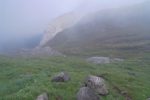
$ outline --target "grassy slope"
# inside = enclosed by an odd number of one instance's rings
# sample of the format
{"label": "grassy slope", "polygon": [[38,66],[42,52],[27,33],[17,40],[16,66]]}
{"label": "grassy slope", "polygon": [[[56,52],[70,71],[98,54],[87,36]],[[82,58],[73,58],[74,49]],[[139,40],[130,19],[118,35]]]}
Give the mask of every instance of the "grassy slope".
{"label": "grassy slope", "polygon": [[[134,100],[144,100],[150,96],[150,78],[149,73],[150,69],[149,64],[150,66],[150,54],[147,54],[140,58],[134,59],[129,59],[124,62],[102,65],[96,65],[90,64],[84,61],[83,59],[74,57],[69,57],[63,58],[65,57],[35,58],[16,58],[0,57],[0,100],[35,100],[36,96],[41,93],[45,91],[49,93],[51,99],[49,100],[59,100],[57,99],[61,98],[64,100],[75,100],[76,94],[79,89],[82,85],[84,79],[87,75],[91,74],[98,75],[102,75],[104,76],[109,87],[110,94],[106,97],[102,97],[102,100],[123,100],[126,98],[119,93],[121,91],[127,91],[128,95]],[[68,71],[72,78],[70,82],[64,83],[51,83],[51,77],[61,71]]]}

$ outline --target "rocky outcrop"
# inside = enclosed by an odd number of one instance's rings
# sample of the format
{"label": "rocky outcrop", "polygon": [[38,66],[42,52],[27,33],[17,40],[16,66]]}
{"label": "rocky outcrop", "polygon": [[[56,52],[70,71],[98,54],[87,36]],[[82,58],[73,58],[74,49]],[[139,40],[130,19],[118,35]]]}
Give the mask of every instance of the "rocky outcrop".
{"label": "rocky outcrop", "polygon": [[84,87],[80,88],[79,92],[77,94],[77,100],[100,100],[100,98],[96,95],[94,91],[88,87]]}
{"label": "rocky outcrop", "polygon": [[110,58],[108,57],[91,57],[86,60],[89,62],[91,62],[95,64],[103,64],[110,63]]}
{"label": "rocky outcrop", "polygon": [[48,94],[46,93],[42,93],[44,94],[39,95],[36,100],[50,100],[48,98]]}
{"label": "rocky outcrop", "polygon": [[53,20],[49,25],[47,30],[46,31],[44,36],[41,41],[39,45],[39,47],[42,47],[46,45],[46,43],[55,37],[55,35],[64,30],[74,25],[80,20],[83,15],[82,14],[78,14],[74,12],[69,12],[71,13],[67,13]]}
{"label": "rocky outcrop", "polygon": [[98,96],[102,95],[103,95],[103,96],[108,94],[108,92],[105,82],[103,78],[91,75],[87,77],[84,84],[85,86],[81,88],[80,89],[78,93],[77,94],[77,100],[100,100],[100,97]]}
{"label": "rocky outcrop", "polygon": [[111,58],[111,62],[120,62],[124,61],[124,59],[118,58],[113,58],[112,60]]}
{"label": "rocky outcrop", "polygon": [[66,72],[62,72],[57,75],[53,77],[51,81],[54,82],[66,82],[70,80],[70,77],[68,73]]}
{"label": "rocky outcrop", "polygon": [[92,89],[97,93],[101,95],[107,95],[108,93],[107,86],[106,88],[105,82],[103,78],[91,75],[87,77],[85,83],[86,86]]}
{"label": "rocky outcrop", "polygon": [[114,62],[120,62],[125,60],[119,58],[115,58],[103,57],[92,57],[85,59],[89,62],[91,62],[95,64],[106,64]]}

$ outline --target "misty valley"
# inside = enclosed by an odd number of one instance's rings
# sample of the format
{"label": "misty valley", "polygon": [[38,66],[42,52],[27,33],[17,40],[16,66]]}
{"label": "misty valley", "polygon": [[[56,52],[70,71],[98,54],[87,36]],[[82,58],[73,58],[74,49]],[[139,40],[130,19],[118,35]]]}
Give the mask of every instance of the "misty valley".
{"label": "misty valley", "polygon": [[3,1],[2,3],[9,8],[2,6],[2,15],[0,27],[0,33],[2,37],[0,37],[0,100],[150,100],[150,0],[139,0],[135,1],[125,0],[120,1],[118,0],[71,0],[73,1],[65,0],[60,1],[58,0],[54,1],[50,0],[35,0],[27,1],[23,0],[21,1],[16,0],[12,1]]}

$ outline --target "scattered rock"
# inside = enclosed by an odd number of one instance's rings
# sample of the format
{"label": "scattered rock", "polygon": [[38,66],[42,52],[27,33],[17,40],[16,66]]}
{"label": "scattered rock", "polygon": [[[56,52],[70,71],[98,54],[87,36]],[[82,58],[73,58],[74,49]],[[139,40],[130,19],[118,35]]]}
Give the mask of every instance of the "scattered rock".
{"label": "scattered rock", "polygon": [[44,94],[39,95],[36,100],[48,100],[48,94],[46,93],[42,93]]}
{"label": "scattered rock", "polygon": [[84,87],[80,88],[79,92],[77,94],[77,100],[99,100],[101,99],[97,96],[99,95],[96,95],[94,91],[88,87]]}
{"label": "scattered rock", "polygon": [[90,88],[94,90],[96,92],[101,95],[107,95],[108,93],[108,91],[106,87],[105,82],[103,78],[91,75],[89,76],[88,76],[85,82],[85,85]]}
{"label": "scattered rock", "polygon": [[65,82],[70,80],[70,78],[69,74],[65,72],[62,72],[60,73],[54,77],[52,78],[52,82]]}

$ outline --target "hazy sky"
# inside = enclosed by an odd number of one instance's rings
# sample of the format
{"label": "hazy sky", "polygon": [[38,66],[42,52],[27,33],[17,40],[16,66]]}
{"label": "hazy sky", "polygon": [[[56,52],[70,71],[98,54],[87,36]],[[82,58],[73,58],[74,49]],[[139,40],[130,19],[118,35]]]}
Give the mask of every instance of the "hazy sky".
{"label": "hazy sky", "polygon": [[2,12],[2,23],[0,23],[0,26],[3,26],[3,31],[8,34],[8,33],[11,34],[17,33],[22,34],[33,34],[36,32],[41,32],[43,29],[44,24],[47,24],[50,20],[51,19],[59,15],[72,10],[80,0],[59,0],[0,0],[2,2],[1,5],[3,11]]}
{"label": "hazy sky", "polygon": [[49,22],[56,17],[65,13],[73,10],[79,8],[83,10],[89,11],[92,10],[105,8],[118,7],[135,3],[141,1],[145,1],[143,0],[0,0],[0,48],[3,42],[7,42],[11,40],[15,40],[15,38],[32,36],[32,35],[41,33],[46,29]]}

